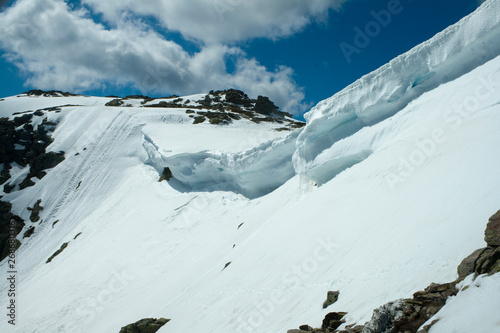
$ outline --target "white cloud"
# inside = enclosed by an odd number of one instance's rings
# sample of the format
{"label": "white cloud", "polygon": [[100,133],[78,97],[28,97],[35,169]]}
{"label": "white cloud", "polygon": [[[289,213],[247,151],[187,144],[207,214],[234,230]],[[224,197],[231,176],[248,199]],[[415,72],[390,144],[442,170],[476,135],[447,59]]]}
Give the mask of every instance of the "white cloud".
{"label": "white cloud", "polygon": [[206,43],[217,42],[242,41],[257,37],[272,38],[272,39],[290,35],[302,29],[313,20],[324,20],[329,9],[338,9],[345,0],[245,0],[151,0],[139,3],[131,0],[81,0],[96,11],[102,13],[110,22],[117,23],[129,12],[156,17],[167,29],[178,31],[186,37],[200,40]]}
{"label": "white cloud", "polygon": [[[286,112],[301,113],[306,107],[303,103],[304,95],[293,79],[293,70],[283,66],[270,71],[248,56],[238,47],[224,45],[217,40],[247,38],[261,34],[276,37],[289,34],[304,26],[312,15],[319,15],[336,1],[311,0],[299,6],[297,1],[278,1],[266,5],[268,12],[258,13],[258,4],[264,5],[263,1],[224,0],[226,4],[233,4],[233,12],[224,12],[223,21],[217,20],[213,27],[209,23],[218,13],[209,11],[213,6],[211,1],[196,0],[200,7],[194,10],[183,1],[169,1],[153,0],[137,5],[143,15],[156,11],[169,28],[181,27],[183,21],[186,27],[182,33],[193,38],[203,39],[209,43],[199,45],[200,51],[191,55],[177,43],[167,40],[149,27],[122,13],[132,1],[122,0],[122,6],[115,5],[116,1],[104,1],[99,5],[93,4],[109,16],[116,15],[114,28],[108,29],[93,20],[89,12],[84,9],[71,10],[62,0],[19,0],[15,5],[0,14],[0,44],[8,60],[16,64],[26,75],[28,85],[43,89],[59,89],[79,92],[102,87],[106,84],[121,86],[135,86],[144,93],[156,94],[169,93],[186,94],[204,92],[214,89],[236,88],[244,91],[253,97],[260,95],[268,96]],[[231,24],[239,18],[242,23],[224,35],[222,25]],[[230,74],[225,66],[228,59],[234,62],[235,67]],[[244,20],[250,9],[255,14],[251,20]],[[270,17],[277,14],[276,23],[271,22]],[[222,38],[208,38],[211,32]],[[202,17],[205,10],[207,18]]]}

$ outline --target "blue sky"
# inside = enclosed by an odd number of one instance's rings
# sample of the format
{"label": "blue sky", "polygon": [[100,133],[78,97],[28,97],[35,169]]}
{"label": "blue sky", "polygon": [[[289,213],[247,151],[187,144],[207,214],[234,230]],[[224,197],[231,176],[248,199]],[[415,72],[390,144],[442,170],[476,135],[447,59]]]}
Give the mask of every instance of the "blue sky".
{"label": "blue sky", "polygon": [[245,2],[241,0],[153,0],[141,3],[140,8],[131,0],[81,0],[20,0],[3,2],[4,7],[0,16],[0,77],[0,97],[11,96],[33,88],[62,90],[102,96],[111,95],[145,94],[156,97],[174,94],[187,94],[234,87],[243,90],[253,97],[259,94],[270,96],[283,110],[300,114],[321,100],[329,97],[354,81],[429,38],[473,11],[481,4],[479,0],[307,0],[285,0]]}

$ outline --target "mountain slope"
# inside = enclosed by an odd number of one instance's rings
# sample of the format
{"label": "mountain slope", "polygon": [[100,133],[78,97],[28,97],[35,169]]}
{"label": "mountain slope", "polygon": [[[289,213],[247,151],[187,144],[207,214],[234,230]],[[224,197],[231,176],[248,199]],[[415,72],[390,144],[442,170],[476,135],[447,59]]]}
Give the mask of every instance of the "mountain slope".
{"label": "mountain slope", "polygon": [[[46,111],[50,121],[58,122],[49,151],[65,151],[65,159],[31,187],[5,194],[2,199],[12,203],[14,212],[37,228],[32,236],[23,240],[18,253],[18,319],[14,332],[118,332],[121,327],[143,318],[162,317],[172,319],[157,332],[280,332],[307,323],[318,327],[328,311],[347,311],[346,324],[363,324],[371,318],[373,310],[388,302],[408,296],[432,283],[454,281],[458,264],[475,249],[482,247],[485,221],[500,208],[500,156],[496,153],[500,142],[500,57],[491,55],[480,65],[471,59],[470,68],[417,94],[378,120],[341,127],[335,101],[343,101],[344,92],[312,110],[305,128],[289,132],[276,130],[284,126],[275,122],[254,122],[246,118],[224,125],[194,124],[186,108],[145,107],[142,97],[128,102],[131,106],[104,106],[115,98],[20,96],[0,101],[1,116],[11,116],[14,112],[70,104],[58,113]],[[473,326],[476,332],[500,331],[496,311],[500,305],[498,299],[490,299],[491,306],[468,318],[468,326],[459,327],[451,313],[469,300],[477,305],[477,295],[498,288],[498,276],[482,277],[468,290],[458,295],[443,314],[444,321],[431,329],[431,333],[466,332]],[[478,12],[448,31],[461,31],[463,24],[484,23],[482,13],[499,3],[488,0]],[[339,300],[327,309],[321,309],[328,290],[340,290]],[[28,209],[40,199],[44,209],[39,213],[41,220],[33,224]],[[367,94],[371,87],[364,79],[354,85],[360,94]],[[172,180],[158,182],[164,167],[171,167]],[[381,88],[386,81],[390,90],[394,82],[389,78],[375,81]],[[0,330],[10,332],[14,328],[2,320]],[[68,245],[49,263],[45,262],[64,244]],[[202,95],[181,98],[201,101]],[[6,261],[1,263],[2,271],[7,271]],[[5,294],[8,286],[1,286],[0,293]],[[369,106],[358,104],[360,112]]]}

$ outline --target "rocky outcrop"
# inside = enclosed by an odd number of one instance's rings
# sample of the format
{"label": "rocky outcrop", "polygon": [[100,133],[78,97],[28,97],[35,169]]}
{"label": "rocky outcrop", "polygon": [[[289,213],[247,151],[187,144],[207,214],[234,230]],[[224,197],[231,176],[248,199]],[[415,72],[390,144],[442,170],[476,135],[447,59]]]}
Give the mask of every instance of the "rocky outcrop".
{"label": "rocky outcrop", "polygon": [[165,167],[159,180],[160,182],[165,180],[168,181],[173,177],[172,173],[170,169],[171,168]]}
{"label": "rocky outcrop", "polygon": [[324,309],[333,304],[338,300],[340,292],[338,291],[328,291],[327,295],[327,299],[324,301],[323,305],[323,309]]}
{"label": "rocky outcrop", "polygon": [[43,210],[43,207],[41,205],[41,199],[39,199],[34,205],[33,207],[28,207],[27,210],[32,212],[31,213],[30,218],[31,222],[38,222],[40,219],[39,213]]}
{"label": "rocky outcrop", "polygon": [[485,233],[485,240],[489,247],[496,247],[500,246],[500,210],[492,216],[490,217]]}
{"label": "rocky outcrop", "polygon": [[[50,135],[55,129],[56,123],[49,121],[46,116],[35,129],[32,123],[36,118],[45,116],[44,110],[38,110],[34,112],[26,113],[11,120],[8,118],[0,118],[0,163],[3,163],[3,168],[0,174],[0,184],[5,184],[4,188],[4,192],[9,193],[17,188],[20,190],[35,184],[34,177],[41,179],[46,175],[45,170],[52,168],[59,164],[64,158],[64,152],[46,152],[46,149],[53,141]],[[30,166],[29,172],[25,179],[19,184],[11,184],[7,182],[11,179],[10,172],[13,162],[23,167]]]}
{"label": "rocky outcrop", "polygon": [[116,99],[114,99],[106,103],[105,106],[112,107],[118,107],[123,105],[124,103],[122,99],[118,98]]}
{"label": "rocky outcrop", "polygon": [[[211,91],[202,98],[196,101],[184,100],[176,95],[163,98],[152,98],[140,95],[127,96],[126,98],[113,98],[116,96],[109,96],[114,99],[105,104],[107,107],[131,106],[130,104],[124,104],[125,100],[130,99],[144,99],[141,103],[142,107],[155,108],[174,108],[183,109],[190,108],[186,111],[193,120],[193,124],[199,124],[207,121],[213,125],[225,125],[237,120],[246,119],[256,123],[269,122],[283,124],[279,131],[291,130],[303,127],[305,123],[293,120],[291,114],[281,111],[268,97],[260,96],[256,99],[250,99],[244,92],[234,89]],[[157,103],[148,103],[159,100]],[[193,109],[199,110],[196,113]]]}
{"label": "rocky outcrop", "polygon": [[488,246],[486,247],[475,251],[461,262],[457,269],[460,281],[464,279],[467,276],[474,273],[475,275],[486,274],[491,275],[500,272],[500,211],[499,211],[490,217],[485,232],[485,240]]}
{"label": "rocky outcrop", "polygon": [[58,91],[54,90],[49,91],[37,90],[31,90],[22,94],[23,95],[30,96],[34,96],[53,97],[62,97],[79,96],[83,96],[81,95],[77,95],[67,92]]}
{"label": "rocky outcrop", "polygon": [[[449,298],[456,295],[459,291],[456,285],[471,274],[479,275],[484,274],[491,275],[500,272],[500,235],[499,231],[500,217],[500,210],[490,218],[485,231],[485,240],[488,246],[475,251],[461,262],[457,269],[459,277],[453,282],[441,284],[431,283],[425,290],[416,292],[411,299],[402,299],[388,303],[375,310],[371,320],[364,325],[349,324],[342,330],[336,330],[345,322],[343,318],[345,314],[333,312],[326,315],[322,327],[313,329],[306,325],[302,326],[300,330],[289,330],[288,333],[311,332],[328,333],[428,333],[437,320],[431,321],[428,325],[422,326],[434,317],[446,303]],[[328,296],[324,306],[328,303]]]}
{"label": "rocky outcrop", "polygon": [[132,324],[122,327],[119,333],[153,333],[157,332],[160,328],[170,321],[170,319],[162,318],[157,319],[151,318],[145,318],[147,319],[142,319]]}
{"label": "rocky outcrop", "polygon": [[24,221],[20,217],[16,215],[11,212],[12,206],[10,202],[0,201],[0,261],[3,261],[9,254],[13,253],[18,249],[21,244],[16,238],[18,234],[22,231],[25,225]]}
{"label": "rocky outcrop", "polygon": [[65,250],[69,243],[70,242],[65,242],[67,243],[63,243],[59,249],[53,254],[50,256],[46,262],[46,263],[50,263],[54,258],[64,251],[64,248]]}

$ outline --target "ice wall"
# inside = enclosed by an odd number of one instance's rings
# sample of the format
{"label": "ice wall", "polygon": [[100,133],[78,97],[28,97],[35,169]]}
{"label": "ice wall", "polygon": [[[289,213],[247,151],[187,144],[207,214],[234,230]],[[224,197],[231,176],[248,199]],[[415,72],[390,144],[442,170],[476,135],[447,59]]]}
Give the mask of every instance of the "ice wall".
{"label": "ice wall", "polygon": [[254,198],[262,196],[275,190],[295,175],[291,157],[295,150],[295,142],[301,130],[296,130],[287,136],[269,141],[245,152],[233,154],[210,151],[178,154],[167,157],[163,156],[153,142],[145,135],[144,147],[148,154],[148,163],[155,167],[159,173],[167,166],[172,171],[173,177],[169,182],[172,187],[181,192],[200,191],[229,191],[244,195],[249,198]]}
{"label": "ice wall", "polygon": [[304,175],[319,183],[324,183],[346,168],[351,166],[369,156],[369,150],[359,151],[345,151],[340,154],[325,154],[335,143],[355,133],[364,127],[373,125],[394,115],[416,98],[442,84],[455,79],[494,58],[500,54],[500,0],[489,0],[484,3],[474,12],[457,23],[373,72],[363,77],[332,97],[321,102],[305,115],[308,124],[298,138],[296,151],[293,158],[294,167],[297,173]]}

